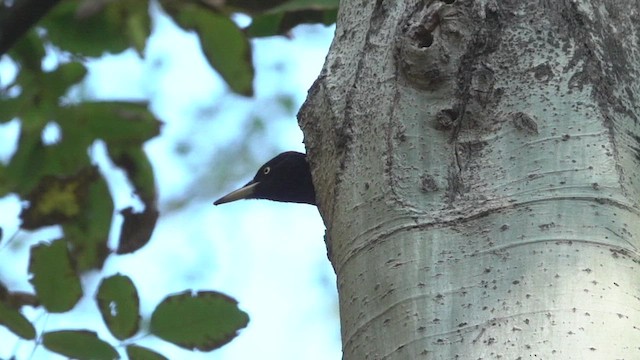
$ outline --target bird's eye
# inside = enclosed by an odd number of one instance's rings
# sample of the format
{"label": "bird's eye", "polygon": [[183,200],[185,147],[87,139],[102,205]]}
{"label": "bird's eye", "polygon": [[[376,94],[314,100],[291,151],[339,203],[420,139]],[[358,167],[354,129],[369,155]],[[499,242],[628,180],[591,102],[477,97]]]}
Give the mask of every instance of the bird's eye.
{"label": "bird's eye", "polygon": [[270,173],[270,167],[265,167],[263,170],[263,174],[266,175]]}

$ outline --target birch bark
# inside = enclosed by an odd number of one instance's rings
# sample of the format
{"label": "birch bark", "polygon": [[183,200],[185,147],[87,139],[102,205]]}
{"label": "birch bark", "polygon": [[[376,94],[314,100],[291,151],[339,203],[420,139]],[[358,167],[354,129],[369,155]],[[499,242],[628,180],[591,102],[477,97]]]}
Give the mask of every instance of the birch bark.
{"label": "birch bark", "polygon": [[326,225],[329,256],[338,277],[344,359],[631,359],[640,358],[640,172],[640,25],[638,0],[456,1],[344,0],[341,4],[336,34],[324,67],[299,115],[311,164],[321,213]]}

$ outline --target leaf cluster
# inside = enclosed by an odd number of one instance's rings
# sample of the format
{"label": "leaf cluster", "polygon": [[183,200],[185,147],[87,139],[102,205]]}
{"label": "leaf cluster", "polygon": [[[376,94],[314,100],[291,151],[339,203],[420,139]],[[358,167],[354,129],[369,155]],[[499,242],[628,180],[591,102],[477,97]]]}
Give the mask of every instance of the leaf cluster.
{"label": "leaf cluster", "polygon": [[[71,90],[81,84],[87,74],[84,60],[133,48],[142,58],[151,30],[150,3],[146,1],[65,0],[40,2],[29,0],[0,3],[0,54],[9,58],[19,69],[16,78],[0,87],[0,124],[17,120],[20,125],[17,148],[9,161],[0,165],[0,196],[16,193],[25,204],[20,215],[22,230],[33,230],[52,225],[61,225],[63,237],[32,246],[28,271],[34,293],[12,291],[0,282],[0,323],[21,338],[36,341],[52,351],[76,359],[112,359],[121,356],[114,346],[89,329],[70,329],[38,333],[32,321],[23,314],[23,307],[38,307],[49,313],[65,313],[71,310],[85,294],[81,279],[85,272],[102,268],[107,257],[133,253],[147,244],[152,234],[159,215],[156,202],[155,174],[142,145],[160,133],[161,123],[149,110],[145,102],[85,100],[70,96]],[[288,34],[290,29],[301,23],[334,23],[339,0],[159,0],[160,7],[184,30],[196,33],[206,59],[236,94],[253,95],[254,74],[250,38]],[[186,349],[212,350],[230,341],[248,322],[247,314],[238,309],[236,300],[215,291],[187,292],[169,295],[154,309],[149,322],[148,332]],[[163,359],[161,354],[135,344],[132,338],[141,331],[138,290],[127,275],[117,274],[103,278],[95,297],[102,318],[114,338],[122,342],[129,358]],[[125,172],[145,210],[137,212],[130,208],[116,210],[102,171],[93,163],[90,150],[97,142],[105,143],[110,160]],[[109,249],[107,242],[114,213],[124,216],[117,249]],[[251,25],[243,29],[231,19],[238,12],[252,17]],[[6,29],[19,15],[21,24],[38,23],[34,28]],[[54,68],[44,68],[45,57],[53,52],[58,55]],[[52,126],[59,134],[54,141],[47,141],[43,135]],[[0,251],[12,240],[0,229]]]}

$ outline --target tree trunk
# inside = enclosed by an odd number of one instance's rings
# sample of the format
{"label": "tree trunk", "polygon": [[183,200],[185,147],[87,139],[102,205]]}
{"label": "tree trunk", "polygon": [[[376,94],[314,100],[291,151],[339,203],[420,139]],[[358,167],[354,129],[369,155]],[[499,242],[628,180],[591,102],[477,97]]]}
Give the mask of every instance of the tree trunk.
{"label": "tree trunk", "polygon": [[640,21],[638,0],[457,1],[343,0],[334,40],[323,70],[300,114],[320,208],[326,226],[329,256],[338,278],[344,359],[640,359],[640,204],[640,106]]}

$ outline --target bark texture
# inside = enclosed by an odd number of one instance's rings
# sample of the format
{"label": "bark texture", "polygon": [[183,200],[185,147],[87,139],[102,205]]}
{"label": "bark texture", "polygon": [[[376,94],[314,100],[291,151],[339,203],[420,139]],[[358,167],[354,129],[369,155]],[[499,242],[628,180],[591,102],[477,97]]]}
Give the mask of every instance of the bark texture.
{"label": "bark texture", "polygon": [[335,37],[322,72],[299,115],[312,168],[320,210],[326,225],[329,255],[338,277],[344,359],[640,359],[640,101],[640,2],[629,0],[451,1],[345,0],[341,5]]}

